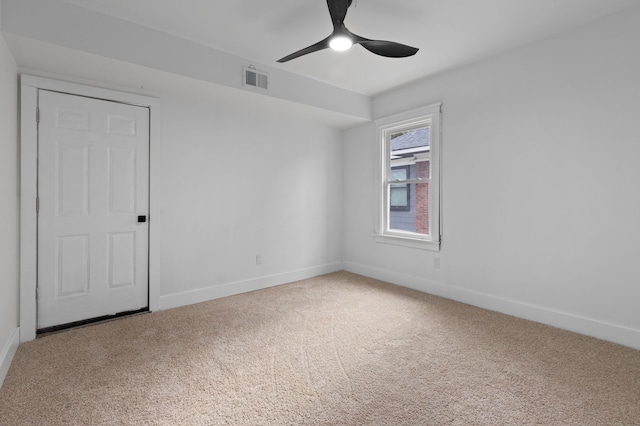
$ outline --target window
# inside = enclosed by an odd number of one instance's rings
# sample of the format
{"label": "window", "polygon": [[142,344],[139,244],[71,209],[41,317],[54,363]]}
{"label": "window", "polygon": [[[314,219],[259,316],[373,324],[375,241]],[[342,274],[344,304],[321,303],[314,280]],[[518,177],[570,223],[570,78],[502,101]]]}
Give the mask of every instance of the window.
{"label": "window", "polygon": [[434,250],[440,250],[440,217],[439,188],[440,166],[439,162],[440,148],[440,104],[385,118],[377,121],[380,155],[378,222],[376,240],[380,242]]}
{"label": "window", "polygon": [[[405,184],[390,184],[390,209],[393,211],[410,211],[409,185]],[[401,166],[397,167],[392,167],[390,172],[391,174],[391,181],[404,181],[408,179],[408,166]]]}

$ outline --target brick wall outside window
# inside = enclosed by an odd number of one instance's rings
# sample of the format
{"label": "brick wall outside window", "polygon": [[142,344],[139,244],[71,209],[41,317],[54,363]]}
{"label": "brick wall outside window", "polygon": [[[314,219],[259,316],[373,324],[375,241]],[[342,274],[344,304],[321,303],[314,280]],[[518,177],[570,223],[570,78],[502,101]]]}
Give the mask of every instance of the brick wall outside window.
{"label": "brick wall outside window", "polygon": [[[417,184],[422,187],[426,187],[426,190],[422,188],[416,191],[416,232],[422,234],[429,234],[429,183]],[[429,175],[430,162],[426,161],[416,163],[416,176],[424,177],[428,177]]]}

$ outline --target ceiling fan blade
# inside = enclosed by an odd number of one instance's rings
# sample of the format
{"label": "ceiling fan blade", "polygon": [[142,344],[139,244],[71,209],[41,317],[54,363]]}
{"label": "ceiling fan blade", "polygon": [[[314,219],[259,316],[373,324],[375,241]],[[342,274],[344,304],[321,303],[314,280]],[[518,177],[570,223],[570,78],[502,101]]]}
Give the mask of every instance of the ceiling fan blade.
{"label": "ceiling fan blade", "polygon": [[416,54],[419,49],[414,47],[394,42],[381,40],[371,40],[354,34],[349,31],[344,24],[344,20],[353,0],[327,0],[327,4],[332,21],[334,29],[331,35],[323,40],[315,44],[284,57],[278,60],[280,64],[302,56],[330,47],[332,39],[336,41],[336,45],[331,47],[337,50],[343,50],[343,47],[348,49],[351,45],[341,46],[341,37],[345,37],[350,38],[353,44],[361,44],[364,48],[377,55],[393,58],[399,58],[408,57]]}
{"label": "ceiling fan blade", "polygon": [[327,38],[315,44],[300,50],[282,58],[276,62],[282,63],[286,62],[304,55],[328,48],[329,46],[329,41],[330,37]]}
{"label": "ceiling fan blade", "polygon": [[334,28],[339,27],[342,25],[346,16],[348,8],[349,8],[353,0],[327,0],[328,7],[334,27]]}
{"label": "ceiling fan blade", "polygon": [[399,58],[408,57],[416,54],[419,49],[414,47],[394,42],[381,40],[370,40],[351,33],[354,43],[358,43],[371,52],[378,55],[393,58]]}

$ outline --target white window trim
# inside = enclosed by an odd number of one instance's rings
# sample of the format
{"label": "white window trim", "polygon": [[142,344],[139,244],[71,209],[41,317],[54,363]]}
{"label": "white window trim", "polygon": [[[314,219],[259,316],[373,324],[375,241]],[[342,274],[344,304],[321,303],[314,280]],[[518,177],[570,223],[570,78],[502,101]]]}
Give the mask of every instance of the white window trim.
{"label": "white window trim", "polygon": [[[376,226],[374,237],[376,242],[432,251],[440,251],[441,235],[441,210],[440,206],[441,182],[441,102],[376,120],[378,151],[378,173],[376,183]],[[430,166],[431,174],[429,201],[429,227],[430,235],[422,237],[418,234],[399,231],[390,232],[386,229],[388,206],[384,199],[388,197],[385,182],[385,170],[389,167],[388,148],[385,133],[397,128],[405,129],[412,126],[418,127],[429,122],[431,129],[430,154],[432,161]]]}

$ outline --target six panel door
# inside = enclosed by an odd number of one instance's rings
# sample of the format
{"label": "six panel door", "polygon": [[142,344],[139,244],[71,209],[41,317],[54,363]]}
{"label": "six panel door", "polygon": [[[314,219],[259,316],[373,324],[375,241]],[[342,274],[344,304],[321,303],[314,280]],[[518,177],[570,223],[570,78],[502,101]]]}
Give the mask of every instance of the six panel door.
{"label": "six panel door", "polygon": [[139,216],[147,217],[149,201],[149,108],[73,95],[39,90],[38,178],[38,329],[141,309],[148,307],[148,221],[138,221]]}

